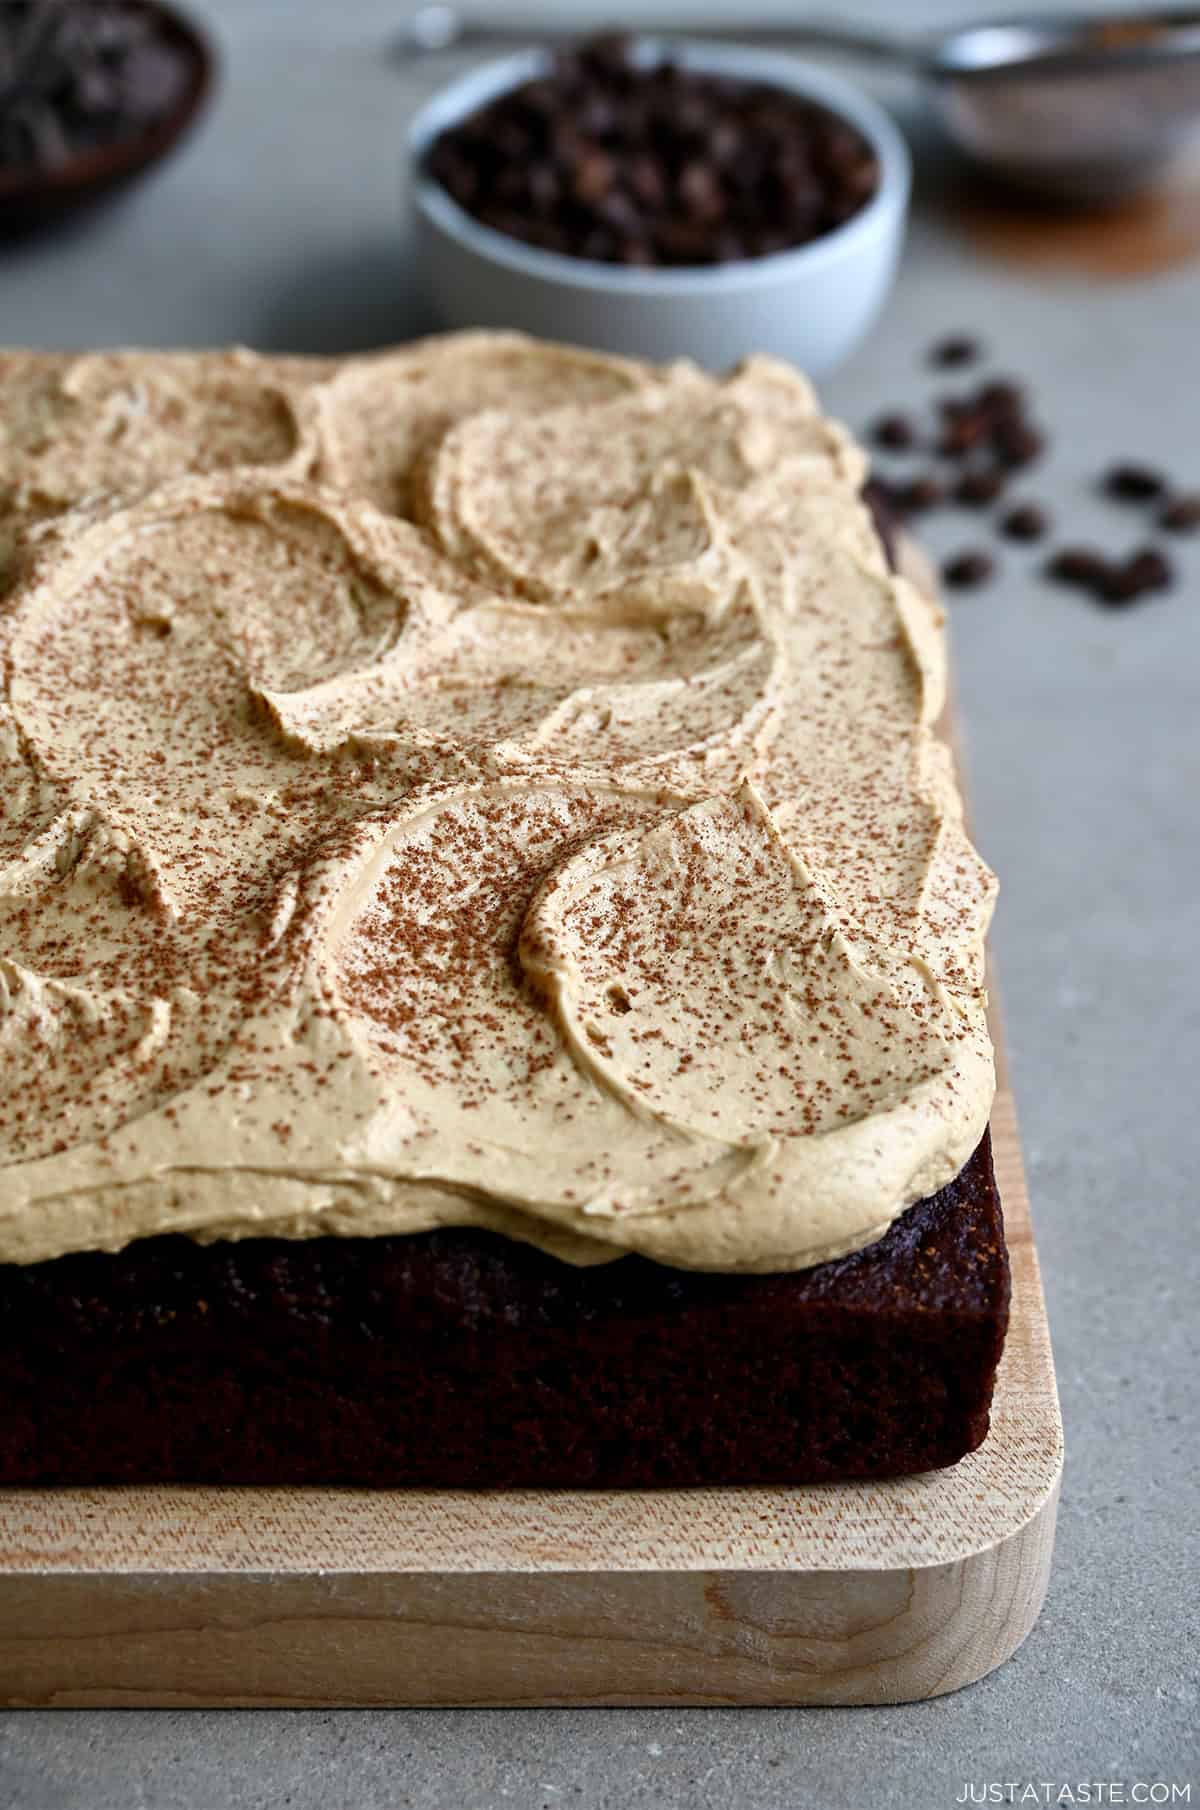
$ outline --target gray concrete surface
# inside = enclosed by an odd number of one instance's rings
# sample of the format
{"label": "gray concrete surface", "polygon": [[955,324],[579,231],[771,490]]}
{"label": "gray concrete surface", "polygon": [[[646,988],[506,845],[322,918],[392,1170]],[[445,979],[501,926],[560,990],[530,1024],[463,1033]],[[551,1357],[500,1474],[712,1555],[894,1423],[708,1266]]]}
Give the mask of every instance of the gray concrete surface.
{"label": "gray concrete surface", "polygon": [[[0,1804],[23,1810],[197,1810],[404,1806],[464,1810],[491,1805],[856,1810],[952,1805],[967,1785],[1117,1783],[1169,1781],[1199,1794],[1195,1467],[1198,1273],[1196,1231],[1200,744],[1200,541],[1178,548],[1185,581],[1170,597],[1112,616],[1036,581],[1032,556],[1005,551],[1002,582],[952,606],[979,840],[1005,882],[996,934],[1069,1439],[1056,1568],[1044,1617],[1013,1662],[971,1690],[925,1705],[867,1711],[218,1713],[74,1712],[9,1715],[0,1721]],[[274,347],[340,350],[401,338],[422,322],[401,225],[400,133],[407,108],[449,65],[401,79],[378,54],[397,9],[376,0],[227,0],[194,8],[215,25],[228,58],[220,103],[205,129],[168,170],[117,209],[52,242],[0,251],[0,340],[47,344],[242,340]],[[936,332],[967,326],[985,337],[998,365],[1028,376],[1055,436],[1052,456],[1028,483],[1075,536],[1121,546],[1139,533],[1088,495],[1095,470],[1113,455],[1145,455],[1200,485],[1200,266],[1126,284],[1036,275],[985,260],[929,205],[919,214],[894,304],[872,343],[827,389],[832,406],[859,425],[883,402],[915,400],[931,388],[918,356]],[[930,542],[941,551],[986,532],[961,515],[931,522]]]}

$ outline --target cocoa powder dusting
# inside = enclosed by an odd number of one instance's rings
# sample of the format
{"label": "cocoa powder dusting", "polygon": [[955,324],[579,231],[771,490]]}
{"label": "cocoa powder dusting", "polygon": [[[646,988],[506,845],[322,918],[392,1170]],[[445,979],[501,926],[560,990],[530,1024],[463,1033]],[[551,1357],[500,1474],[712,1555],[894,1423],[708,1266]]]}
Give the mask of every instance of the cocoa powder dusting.
{"label": "cocoa powder dusting", "polygon": [[668,1263],[730,1269],[800,1268],[877,1237],[890,1218],[955,1174],[978,1141],[991,1096],[980,952],[994,885],[965,837],[947,765],[926,725],[943,673],[937,609],[888,572],[859,493],[864,460],[787,368],[756,360],[723,380],[538,345],[514,335],[468,335],[339,365],[234,354],[7,355],[0,485],[14,577],[0,616],[0,1053],[0,1154],[8,1180],[0,1259],[23,1261],[174,1228],[202,1233],[414,1230],[437,1222],[491,1225],[583,1263],[638,1249]]}

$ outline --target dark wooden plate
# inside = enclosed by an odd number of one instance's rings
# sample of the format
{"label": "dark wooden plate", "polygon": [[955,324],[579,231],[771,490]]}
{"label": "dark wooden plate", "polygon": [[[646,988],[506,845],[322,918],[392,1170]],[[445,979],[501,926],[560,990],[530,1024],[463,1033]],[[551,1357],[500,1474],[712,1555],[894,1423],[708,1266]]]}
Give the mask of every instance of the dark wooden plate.
{"label": "dark wooden plate", "polygon": [[208,102],[215,82],[216,60],[212,45],[195,25],[160,0],[138,0],[138,10],[156,17],[164,40],[178,49],[189,70],[182,93],[170,112],[149,129],[75,156],[53,170],[0,168],[0,236],[6,237],[50,225],[98,203],[143,174],[169,154],[192,127]]}

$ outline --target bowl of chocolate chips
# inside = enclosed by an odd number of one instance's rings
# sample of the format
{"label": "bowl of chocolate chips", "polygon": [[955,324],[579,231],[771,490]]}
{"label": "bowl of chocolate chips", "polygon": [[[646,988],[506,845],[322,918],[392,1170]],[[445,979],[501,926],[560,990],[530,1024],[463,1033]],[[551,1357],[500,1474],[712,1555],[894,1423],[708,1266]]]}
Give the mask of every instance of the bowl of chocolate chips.
{"label": "bowl of chocolate chips", "polygon": [[215,60],[204,36],[181,14],[155,0],[0,0],[0,233],[11,234],[53,223],[108,196],[156,164],[178,143],[202,111],[212,85]]}
{"label": "bowl of chocolate chips", "polygon": [[839,365],[868,331],[887,297],[901,250],[910,188],[908,150],[885,111],[855,86],[786,54],[694,40],[604,37],[556,54],[535,49],[477,69],[451,83],[422,108],[410,126],[421,270],[440,321],[447,326],[506,326],[655,361],[683,355],[712,368],[724,368],[753,351],[773,353],[819,376]]}

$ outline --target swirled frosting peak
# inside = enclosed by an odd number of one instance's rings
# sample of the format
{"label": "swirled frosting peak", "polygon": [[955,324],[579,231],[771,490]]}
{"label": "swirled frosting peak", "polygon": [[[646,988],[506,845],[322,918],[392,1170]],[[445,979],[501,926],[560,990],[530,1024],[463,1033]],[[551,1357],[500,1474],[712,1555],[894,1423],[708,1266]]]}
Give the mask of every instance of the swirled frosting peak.
{"label": "swirled frosting peak", "polygon": [[173,1230],[200,1238],[410,1232],[442,1224],[488,1227],[582,1263],[636,1251],[676,1266],[734,1270],[799,1269],[876,1240],[904,1207],[952,1179],[983,1133],[994,1085],[982,990],[982,946],[994,885],[966,838],[947,753],[934,734],[944,672],[938,609],[886,566],[859,496],[862,457],[792,370],[756,359],[722,380],[684,364],[657,369],[502,335],[470,335],[338,363],[224,354],[7,355],[0,439],[0,990],[0,1260],[29,1261]]}

